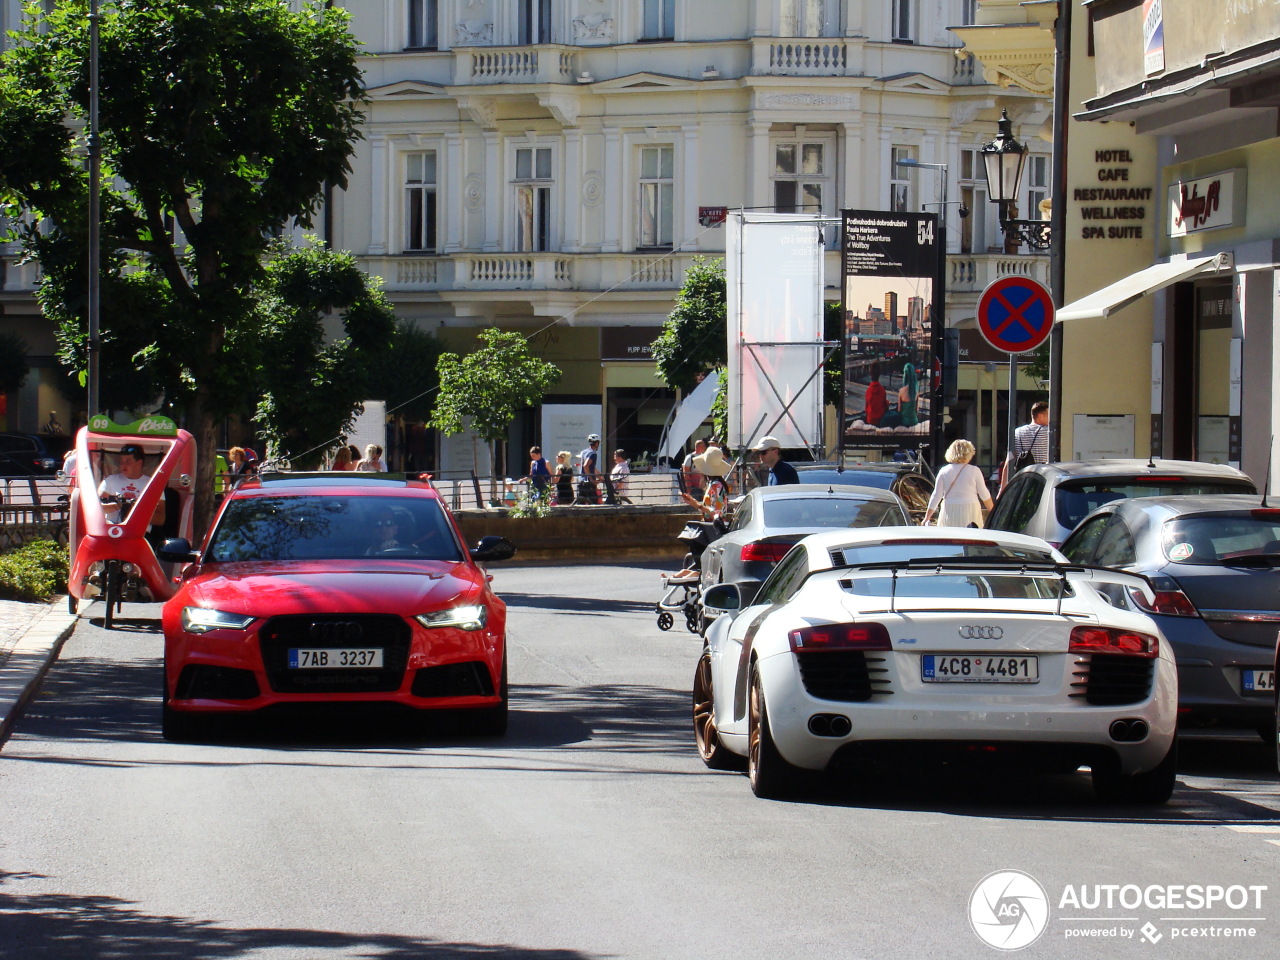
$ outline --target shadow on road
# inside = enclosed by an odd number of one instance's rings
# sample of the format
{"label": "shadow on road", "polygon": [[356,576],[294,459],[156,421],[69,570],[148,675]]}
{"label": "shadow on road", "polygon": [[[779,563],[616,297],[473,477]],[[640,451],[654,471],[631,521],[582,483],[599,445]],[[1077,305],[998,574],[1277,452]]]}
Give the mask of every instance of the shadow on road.
{"label": "shadow on road", "polygon": [[513,945],[457,942],[383,934],[362,935],[289,928],[237,928],[192,918],[146,914],[129,901],[107,896],[86,896],[21,890],[27,884],[45,886],[47,878],[25,873],[0,872],[0,926],[5,930],[0,942],[0,958],[19,960],[106,960],[126,956],[138,960],[230,960],[278,950],[301,951],[316,959],[361,956],[392,960],[588,960],[600,956],[567,949],[532,949]]}
{"label": "shadow on road", "polygon": [[[515,684],[511,690],[511,712],[508,733],[501,738],[469,736],[466,711],[435,711],[420,713],[403,707],[317,704],[275,708],[210,724],[202,741],[291,750],[341,749],[358,751],[383,748],[427,751],[463,747],[478,753],[517,750],[533,751],[592,742],[613,753],[685,755],[690,751],[687,692],[639,684],[568,686]],[[57,661],[13,733],[13,740],[154,741],[160,739],[161,660],[152,658],[124,661],[81,657]],[[127,760],[103,761],[83,761],[129,764]]]}

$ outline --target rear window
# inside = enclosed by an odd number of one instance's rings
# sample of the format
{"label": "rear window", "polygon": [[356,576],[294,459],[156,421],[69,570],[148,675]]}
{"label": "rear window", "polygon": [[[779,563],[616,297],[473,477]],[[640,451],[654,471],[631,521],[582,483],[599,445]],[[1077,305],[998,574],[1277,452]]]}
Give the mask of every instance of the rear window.
{"label": "rear window", "polygon": [[1199,478],[1183,480],[1167,478],[1120,477],[1083,481],[1069,481],[1058,486],[1055,493],[1056,514],[1059,524],[1069,530],[1073,529],[1092,511],[1113,500],[1149,497],[1214,495],[1223,494],[1251,494],[1257,492],[1250,482],[1227,479],[1205,479]]}
{"label": "rear window", "polygon": [[[885,577],[861,579],[855,573],[841,584],[851,593],[859,596],[970,600],[1014,599],[1023,600],[1043,600],[1056,599],[1063,583],[1060,579],[1022,576],[1012,571],[1010,576],[951,573],[900,577],[895,580]],[[915,543],[873,545],[848,549],[843,553],[844,563],[850,564],[930,558],[995,557],[1054,562],[1049,552],[989,544],[929,542]],[[1063,596],[1071,596],[1072,592],[1068,586]]]}
{"label": "rear window", "polygon": [[1181,564],[1280,565],[1280,516],[1267,516],[1259,510],[1259,514],[1244,513],[1237,515],[1218,514],[1179,518],[1166,523],[1162,532],[1162,547],[1165,557],[1172,562]]}
{"label": "rear window", "polygon": [[859,528],[889,525],[905,525],[907,521],[897,504],[889,502],[846,499],[827,497],[802,499],[796,498],[768,500],[764,501],[764,524],[770,528],[797,527],[844,527]]}
{"label": "rear window", "polygon": [[456,561],[461,559],[459,547],[440,503],[430,498],[337,496],[257,496],[234,499],[226,506],[204,559],[211,562],[229,562],[394,557]]}
{"label": "rear window", "polygon": [[796,472],[801,483],[825,484],[841,486],[855,485],[881,489],[890,489],[898,475],[888,471],[864,471],[852,470],[838,471],[834,469],[801,469]]}

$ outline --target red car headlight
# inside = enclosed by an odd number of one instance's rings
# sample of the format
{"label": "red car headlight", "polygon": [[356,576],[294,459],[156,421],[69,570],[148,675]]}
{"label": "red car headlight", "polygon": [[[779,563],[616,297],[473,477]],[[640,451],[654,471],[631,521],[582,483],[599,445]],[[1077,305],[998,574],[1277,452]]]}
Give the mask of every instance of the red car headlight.
{"label": "red car headlight", "polygon": [[220,629],[245,630],[257,617],[238,614],[214,609],[188,606],[182,609],[181,620],[184,631],[198,634]]}
{"label": "red car headlight", "polygon": [[425,627],[434,629],[448,627],[471,631],[481,630],[486,624],[488,611],[485,606],[478,604],[469,604],[418,615],[414,618]]}

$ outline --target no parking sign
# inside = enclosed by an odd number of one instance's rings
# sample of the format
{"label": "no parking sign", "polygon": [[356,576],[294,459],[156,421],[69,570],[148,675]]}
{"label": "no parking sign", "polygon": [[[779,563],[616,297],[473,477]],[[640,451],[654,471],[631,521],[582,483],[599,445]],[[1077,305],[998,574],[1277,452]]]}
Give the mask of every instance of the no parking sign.
{"label": "no parking sign", "polygon": [[995,281],[986,288],[980,298],[977,310],[977,321],[980,332],[986,341],[998,350],[1016,354],[1036,350],[1048,337],[1054,324],[1055,310],[1049,291],[1039,281],[1024,277],[1007,277]]}

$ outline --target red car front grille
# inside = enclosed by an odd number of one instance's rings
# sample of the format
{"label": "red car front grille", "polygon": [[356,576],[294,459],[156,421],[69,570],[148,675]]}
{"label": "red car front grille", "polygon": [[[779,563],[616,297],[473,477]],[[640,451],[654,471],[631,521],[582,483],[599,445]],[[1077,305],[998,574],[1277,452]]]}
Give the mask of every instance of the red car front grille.
{"label": "red car front grille", "polygon": [[[368,693],[397,691],[402,685],[411,643],[411,629],[403,618],[392,615],[335,615],[305,615],[278,616],[268,620],[259,633],[259,644],[269,683],[273,691],[280,693]],[[375,648],[383,650],[383,666],[379,669],[360,669],[356,668],[301,670],[289,667],[289,650],[300,648],[318,649]]]}

